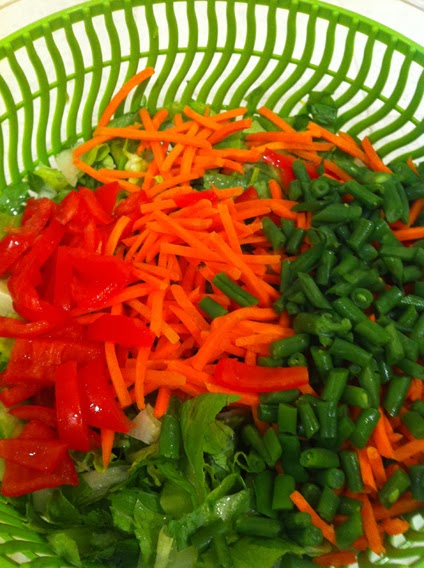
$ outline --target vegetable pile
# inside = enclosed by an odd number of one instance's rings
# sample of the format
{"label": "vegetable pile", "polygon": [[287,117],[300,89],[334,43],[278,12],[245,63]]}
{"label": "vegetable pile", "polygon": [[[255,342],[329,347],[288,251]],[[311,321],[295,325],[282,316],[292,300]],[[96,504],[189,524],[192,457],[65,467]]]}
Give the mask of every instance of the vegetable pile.
{"label": "vegetable pile", "polygon": [[129,81],[110,102],[91,138],[72,151],[76,190],[56,169],[40,168],[28,177],[38,196],[27,199],[19,226],[9,220],[0,244],[0,276],[6,278],[15,313],[0,317],[0,337],[13,339],[8,365],[1,374],[0,400],[8,409],[9,430],[0,441],[0,455],[5,464],[1,491],[17,508],[24,507],[30,524],[45,532],[56,553],[75,566],[186,566],[274,566],[283,555],[285,567],[322,566],[344,566],[355,562],[368,549],[378,556],[385,552],[385,536],[408,533],[408,513],[419,510],[424,501],[424,355],[424,167],[410,161],[384,165],[367,138],[360,142],[337,130],[337,113],[329,95],[313,93],[301,115],[286,121],[265,107],[249,118],[243,108],[218,112],[198,103],[118,116],[116,112],[131,90],[154,73],[148,68]]}

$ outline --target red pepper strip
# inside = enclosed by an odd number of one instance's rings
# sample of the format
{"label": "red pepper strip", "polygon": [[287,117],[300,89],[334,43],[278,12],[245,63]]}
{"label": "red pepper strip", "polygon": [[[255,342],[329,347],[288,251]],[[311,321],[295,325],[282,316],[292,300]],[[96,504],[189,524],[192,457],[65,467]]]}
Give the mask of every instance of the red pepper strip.
{"label": "red pepper strip", "polygon": [[0,457],[14,463],[19,465],[48,473],[52,473],[58,466],[61,460],[65,457],[68,448],[66,444],[58,440],[52,440],[22,439],[17,438],[13,439],[4,439],[0,440]]}
{"label": "red pepper strip", "polygon": [[79,192],[93,219],[99,224],[106,225],[112,222],[113,219],[111,215],[106,212],[101,205],[97,198],[96,193],[84,187],[80,187]]}
{"label": "red pepper strip", "polygon": [[92,341],[113,342],[125,347],[151,347],[155,337],[148,327],[144,324],[124,315],[116,315],[104,314],[89,325],[87,329],[87,338]]}
{"label": "red pepper strip", "polygon": [[31,398],[41,390],[42,386],[40,385],[22,384],[21,384],[3,388],[0,392],[0,401],[8,408],[25,401]]}
{"label": "red pepper strip", "polygon": [[129,195],[123,200],[118,204],[115,210],[115,215],[117,218],[124,215],[128,216],[135,212],[140,213],[140,206],[144,204],[151,203],[152,199],[148,197],[144,191],[139,191],[133,193]]}
{"label": "red pepper strip", "polygon": [[18,406],[9,410],[9,414],[10,414],[22,420],[30,420],[37,419],[51,427],[56,427],[57,424],[56,413],[53,409],[45,406],[35,405],[26,405]]}
{"label": "red pepper strip", "polygon": [[38,419],[31,419],[25,426],[18,439],[36,439],[53,440],[57,439],[55,432],[45,423]]}
{"label": "red pepper strip", "polygon": [[62,225],[68,224],[74,217],[77,213],[80,206],[81,200],[79,193],[75,191],[71,191],[61,202],[58,207],[55,217]]}
{"label": "red pepper strip", "polygon": [[98,428],[112,430],[116,432],[128,433],[130,425],[128,419],[115,399],[115,392],[108,378],[107,369],[105,363],[99,358],[87,364],[79,370],[79,378],[81,386],[84,416],[88,425]]}
{"label": "red pepper strip", "polygon": [[65,311],[69,311],[71,308],[71,300],[72,266],[70,260],[67,247],[59,246],[56,253],[54,276],[53,277],[53,296],[52,301],[55,306],[62,307]]}
{"label": "red pepper strip", "polygon": [[86,452],[90,450],[90,444],[88,434],[88,427],[83,416],[80,387],[78,379],[77,368],[76,362],[72,361],[60,365],[56,370],[55,377],[56,408],[58,431],[60,439],[65,442],[71,449]]}
{"label": "red pepper strip", "polygon": [[14,231],[25,228],[30,228],[36,237],[46,225],[57,206],[53,201],[47,198],[36,199],[31,197],[27,202],[22,218],[22,223],[21,228],[14,229]]}
{"label": "red pepper strip", "polygon": [[240,203],[253,200],[260,199],[256,189],[255,190],[254,186],[249,186],[244,192],[235,199],[235,203]]}
{"label": "red pepper strip", "polygon": [[12,318],[0,316],[0,337],[15,338],[33,338],[52,331],[56,326],[56,324],[48,321],[39,321],[28,323]]}
{"label": "red pepper strip", "polygon": [[307,367],[270,368],[258,366],[253,366],[240,362],[235,359],[227,358],[220,360],[216,366],[214,378],[216,384],[242,392],[246,391],[259,393],[264,392],[271,392],[296,388],[308,384],[309,380]]}
{"label": "red pepper strip", "polygon": [[212,190],[207,190],[203,191],[196,192],[175,196],[173,199],[178,207],[186,207],[194,205],[200,201],[204,199],[209,200],[213,204],[218,202],[218,197],[216,193]]}
{"label": "red pepper strip", "polygon": [[[289,183],[296,178],[293,172],[292,163],[299,158],[297,158],[288,154],[281,154],[267,148],[264,152],[263,157],[263,161],[280,169],[281,171],[281,178],[285,187],[288,187]],[[303,161],[305,165],[307,172],[311,179],[319,178],[315,165],[307,161]]]}
{"label": "red pepper strip", "polygon": [[113,211],[115,207],[118,194],[121,190],[120,186],[118,182],[112,182],[99,187],[95,191],[95,195],[98,201],[106,213],[112,215]]}

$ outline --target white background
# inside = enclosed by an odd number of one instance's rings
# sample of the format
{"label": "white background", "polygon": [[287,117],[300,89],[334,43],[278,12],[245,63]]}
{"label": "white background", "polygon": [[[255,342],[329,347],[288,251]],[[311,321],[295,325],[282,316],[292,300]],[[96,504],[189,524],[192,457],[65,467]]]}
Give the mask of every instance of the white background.
{"label": "white background", "polygon": [[[328,3],[346,8],[366,16],[392,28],[412,39],[421,45],[424,45],[424,0],[327,0]],[[30,23],[56,11],[74,6],[81,3],[77,0],[0,0],[0,38],[4,37]]]}

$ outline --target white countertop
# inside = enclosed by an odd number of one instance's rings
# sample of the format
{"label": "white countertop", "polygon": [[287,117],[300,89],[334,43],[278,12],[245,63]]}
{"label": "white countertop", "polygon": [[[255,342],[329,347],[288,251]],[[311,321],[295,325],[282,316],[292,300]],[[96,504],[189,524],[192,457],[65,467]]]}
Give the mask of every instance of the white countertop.
{"label": "white countertop", "polygon": [[[346,8],[366,16],[392,28],[424,46],[424,0],[325,0],[330,4]],[[56,11],[74,6],[81,3],[77,0],[0,0],[0,38],[4,37],[24,26]]]}

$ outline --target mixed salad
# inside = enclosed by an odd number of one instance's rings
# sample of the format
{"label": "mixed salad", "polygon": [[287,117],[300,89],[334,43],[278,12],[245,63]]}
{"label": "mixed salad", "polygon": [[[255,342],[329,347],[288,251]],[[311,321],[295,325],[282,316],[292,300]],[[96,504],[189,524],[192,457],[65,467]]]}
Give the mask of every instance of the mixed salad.
{"label": "mixed salad", "polygon": [[[1,195],[0,287],[1,385],[0,443],[2,499],[24,515],[28,526],[44,535],[58,558],[40,557],[37,566],[196,567],[273,567],[346,566],[370,555],[383,556],[389,536],[408,534],[424,505],[424,281],[424,167],[410,161],[384,164],[366,137],[362,142],[338,130],[336,106],[328,93],[312,93],[300,114],[286,120],[264,107],[249,115],[244,108],[219,111],[197,102],[123,114],[121,105],[131,90],[154,73],[148,68],[129,81],[108,104],[91,139],[56,156],[57,168],[40,165],[21,184],[5,188]],[[40,543],[26,543],[26,551],[37,552]]]}

